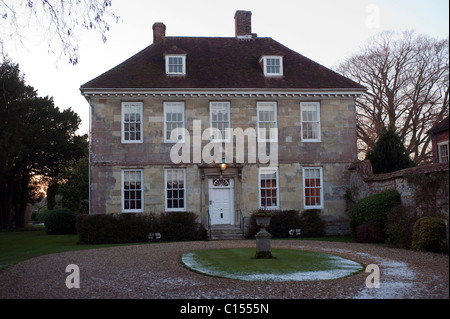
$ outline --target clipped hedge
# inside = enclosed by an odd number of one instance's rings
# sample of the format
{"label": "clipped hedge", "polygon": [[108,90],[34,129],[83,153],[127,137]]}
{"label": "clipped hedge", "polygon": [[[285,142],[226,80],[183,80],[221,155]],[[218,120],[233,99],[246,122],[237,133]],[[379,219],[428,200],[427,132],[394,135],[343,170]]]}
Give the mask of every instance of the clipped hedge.
{"label": "clipped hedge", "polygon": [[161,241],[206,240],[206,231],[202,225],[196,222],[196,214],[189,212],[171,212],[160,214],[126,214],[114,215],[110,214],[104,215],[80,215],[77,219],[77,229],[80,244],[131,243],[148,242],[148,233],[153,233],[157,232],[161,233]]}
{"label": "clipped hedge", "polygon": [[50,235],[72,234],[76,233],[76,214],[70,210],[65,208],[58,208],[56,209],[47,211],[45,217],[44,222],[46,233]]}
{"label": "clipped hedge", "polygon": [[363,198],[354,205],[350,214],[350,227],[352,235],[356,240],[357,228],[360,224],[367,223],[372,223],[380,229],[384,237],[387,226],[387,217],[392,208],[400,204],[400,194],[395,190],[388,190]]}
{"label": "clipped hedge", "polygon": [[441,218],[435,217],[422,217],[414,224],[413,233],[412,244],[412,248],[419,251],[440,252],[444,252],[447,248],[444,241],[446,237],[446,227],[445,223]]}
{"label": "clipped hedge", "polygon": [[159,228],[164,240],[169,241],[176,241],[199,240],[205,240],[207,236],[207,232],[203,225],[195,221],[197,217],[194,213],[188,212],[167,212],[159,215],[160,226]]}
{"label": "clipped hedge", "polygon": [[[298,211],[294,210],[271,210],[272,215],[269,226],[267,227],[267,231],[271,234],[273,238],[289,238],[289,230],[295,228],[300,228],[300,215]],[[259,232],[260,228],[256,224],[256,215],[266,212],[268,211],[260,209],[252,213],[250,220],[250,225],[247,237],[252,239]]]}
{"label": "clipped hedge", "polygon": [[[298,210],[274,210],[270,221],[270,225],[267,227],[267,231],[271,234],[273,238],[289,238],[289,230],[301,228],[301,237],[315,237],[324,236],[325,232],[326,222],[321,219],[320,215],[321,211],[319,210],[307,210],[300,213]],[[257,210],[251,215],[249,231],[248,230],[247,238],[254,238],[260,229],[256,224],[256,215],[262,212],[268,212],[265,210]]]}
{"label": "clipped hedge", "polygon": [[326,222],[320,218],[321,211],[316,209],[311,209],[313,210],[308,210],[304,211],[301,215],[300,222],[301,233],[302,237],[320,237],[325,235]]}

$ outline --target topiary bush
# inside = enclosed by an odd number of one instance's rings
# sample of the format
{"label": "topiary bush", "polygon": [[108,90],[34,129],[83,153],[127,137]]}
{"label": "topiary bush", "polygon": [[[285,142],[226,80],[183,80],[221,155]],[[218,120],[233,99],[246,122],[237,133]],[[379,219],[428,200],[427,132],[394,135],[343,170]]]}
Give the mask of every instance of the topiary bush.
{"label": "topiary bush", "polygon": [[76,233],[76,214],[70,210],[65,208],[57,208],[48,212],[45,218],[45,229],[47,234],[52,235],[68,234],[72,234]]}
{"label": "topiary bush", "polygon": [[379,228],[384,236],[386,231],[387,223],[387,216],[392,208],[400,204],[400,194],[395,190],[387,190],[364,198],[357,202],[353,207],[350,214],[350,227],[353,238],[356,239],[356,230],[358,226],[363,223],[372,223]]}
{"label": "topiary bush", "polygon": [[384,241],[383,235],[379,227],[372,223],[363,223],[359,225],[358,226],[356,230],[356,242],[363,243],[380,243]]}
{"label": "topiary bush", "polygon": [[440,252],[444,252],[447,248],[444,241],[446,237],[446,227],[445,223],[441,218],[435,217],[422,217],[414,224],[412,240],[412,248],[419,251]]}
{"label": "topiary bush", "polygon": [[300,225],[301,233],[302,237],[320,237],[325,235],[326,222],[320,218],[321,210],[306,210],[301,214]]}

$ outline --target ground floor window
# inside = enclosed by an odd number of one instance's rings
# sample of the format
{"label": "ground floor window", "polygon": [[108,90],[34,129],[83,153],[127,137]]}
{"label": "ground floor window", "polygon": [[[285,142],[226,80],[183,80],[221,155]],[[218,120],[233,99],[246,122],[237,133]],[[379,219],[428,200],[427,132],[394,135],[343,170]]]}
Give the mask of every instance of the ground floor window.
{"label": "ground floor window", "polygon": [[165,169],[165,207],[166,211],[186,211],[186,206],[185,177],[185,168],[179,169]]}
{"label": "ground floor window", "polygon": [[322,168],[303,168],[303,192],[304,208],[306,209],[323,208],[323,185]]}
{"label": "ground floor window", "polygon": [[143,195],[142,191],[143,177],[143,171],[140,169],[129,169],[125,170],[122,170],[122,212],[143,212]]}
{"label": "ground floor window", "polygon": [[268,167],[259,167],[259,186],[260,208],[264,208],[269,209],[274,208],[279,208],[278,183],[278,168]]}

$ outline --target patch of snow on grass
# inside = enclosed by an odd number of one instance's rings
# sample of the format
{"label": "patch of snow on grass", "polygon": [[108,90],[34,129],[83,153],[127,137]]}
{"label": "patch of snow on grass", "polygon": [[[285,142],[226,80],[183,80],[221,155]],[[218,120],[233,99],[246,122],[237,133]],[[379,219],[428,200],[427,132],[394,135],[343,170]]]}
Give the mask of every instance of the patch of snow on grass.
{"label": "patch of snow on grass", "polygon": [[313,271],[293,272],[280,274],[262,273],[243,273],[235,272],[231,273],[222,271],[218,271],[203,264],[197,261],[193,252],[182,255],[181,259],[184,265],[189,268],[200,273],[212,276],[249,281],[272,281],[276,282],[285,281],[310,281],[335,279],[349,276],[361,270],[362,266],[358,263],[353,261],[336,256],[330,255],[331,262],[335,269]]}

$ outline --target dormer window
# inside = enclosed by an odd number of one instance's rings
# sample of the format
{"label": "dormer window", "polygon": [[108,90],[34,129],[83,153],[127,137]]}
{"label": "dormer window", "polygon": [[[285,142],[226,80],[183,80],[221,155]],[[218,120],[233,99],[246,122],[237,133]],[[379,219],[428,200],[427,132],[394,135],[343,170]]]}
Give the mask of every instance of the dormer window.
{"label": "dormer window", "polygon": [[186,56],[184,55],[167,55],[165,56],[166,64],[166,74],[169,75],[185,75],[186,73]]}
{"label": "dormer window", "polygon": [[260,61],[261,63],[262,61],[262,66],[264,71],[264,75],[267,77],[274,77],[283,76],[283,61],[282,56],[263,56]]}

